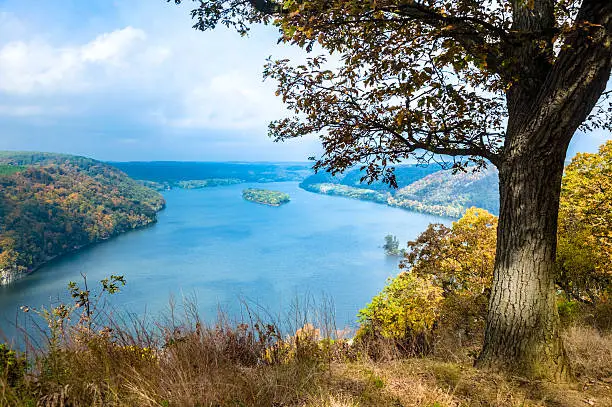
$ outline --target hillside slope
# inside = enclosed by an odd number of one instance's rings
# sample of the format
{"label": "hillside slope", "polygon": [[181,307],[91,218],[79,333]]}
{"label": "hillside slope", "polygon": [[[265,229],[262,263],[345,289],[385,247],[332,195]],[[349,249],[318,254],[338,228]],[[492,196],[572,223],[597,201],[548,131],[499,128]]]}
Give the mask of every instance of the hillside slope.
{"label": "hillside slope", "polygon": [[397,177],[399,189],[395,190],[380,183],[370,184],[360,184],[354,170],[345,176],[338,176],[334,177],[325,173],[309,177],[301,183],[300,187],[311,192],[376,202],[396,207],[443,216],[460,218],[467,208],[474,206],[485,209],[494,214],[499,213],[498,182],[498,173],[494,166],[479,172],[470,172],[453,174],[452,170],[439,170],[438,166],[432,165],[427,167],[405,166]]}
{"label": "hillside slope", "polygon": [[492,166],[484,171],[453,174],[451,170],[447,170],[436,172],[397,190],[389,202],[390,205],[454,217],[460,217],[466,209],[473,206],[485,209],[494,214],[499,214],[498,171]]}
{"label": "hillside slope", "polygon": [[311,163],[251,163],[229,162],[186,162],[158,161],[156,162],[116,162],[111,164],[145,185],[158,190],[163,190],[175,188],[194,189],[215,186],[231,185],[248,182],[255,182],[259,183],[293,181],[301,181],[312,174]]}
{"label": "hillside slope", "polygon": [[[320,172],[304,179],[300,186],[305,189],[314,184],[337,184],[355,188],[371,190],[382,192],[393,192],[393,188],[381,181],[377,181],[370,184],[361,182],[364,173],[358,169],[352,169],[343,174],[338,174],[334,176],[327,172]],[[395,172],[396,181],[400,187],[408,185],[431,174],[441,170],[440,164],[419,165],[409,164],[407,165],[400,165],[395,168]]]}
{"label": "hillside slope", "polygon": [[165,202],[160,194],[139,184],[120,171],[106,164],[88,158],[46,153],[0,152],[0,284],[7,284],[33,270],[52,258],[126,231],[156,222],[156,212],[164,208]]}

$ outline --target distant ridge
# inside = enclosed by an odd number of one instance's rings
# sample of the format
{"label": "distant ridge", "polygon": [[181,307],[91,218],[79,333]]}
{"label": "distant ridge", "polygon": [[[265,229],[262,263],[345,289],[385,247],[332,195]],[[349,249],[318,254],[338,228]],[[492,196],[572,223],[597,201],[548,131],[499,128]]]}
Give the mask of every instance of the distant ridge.
{"label": "distant ridge", "polygon": [[498,172],[496,168],[492,166],[484,170],[461,172],[454,174],[452,170],[444,170],[436,172],[397,190],[393,198],[393,206],[408,207],[413,204],[422,206],[422,211],[433,213],[443,210],[453,217],[460,217],[469,207],[479,207],[497,215],[499,211],[499,195]]}
{"label": "distant ridge", "polygon": [[467,172],[454,174],[452,170],[442,170],[440,166],[436,164],[425,166],[400,166],[396,171],[396,176],[399,188],[396,190],[380,182],[370,184],[358,182],[362,174],[357,170],[349,171],[346,175],[332,176],[327,173],[320,173],[307,178],[299,185],[304,189],[313,192],[375,202],[420,212],[455,218],[460,218],[467,208],[474,206],[485,209],[496,215],[499,211],[498,176],[497,168],[491,166],[485,170],[473,172],[469,167]]}
{"label": "distant ridge", "polygon": [[153,162],[114,162],[113,165],[126,173],[131,177],[135,179],[160,183],[176,184],[181,181],[201,181],[215,179],[236,179],[246,182],[276,182],[291,181],[298,182],[303,180],[313,173],[311,163],[266,163],[258,162],[254,163],[236,162],[194,162],[172,161],[155,161]]}

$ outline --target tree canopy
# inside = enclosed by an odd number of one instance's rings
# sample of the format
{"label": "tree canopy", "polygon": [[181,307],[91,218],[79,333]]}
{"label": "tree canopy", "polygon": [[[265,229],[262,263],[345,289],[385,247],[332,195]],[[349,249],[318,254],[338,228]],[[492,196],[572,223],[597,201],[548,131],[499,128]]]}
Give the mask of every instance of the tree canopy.
{"label": "tree canopy", "polygon": [[[499,163],[504,154],[503,141],[509,132],[508,117],[521,115],[520,109],[537,101],[548,110],[562,108],[566,99],[587,97],[599,100],[594,111],[587,107],[570,120],[575,127],[612,129],[610,92],[583,90],[581,84],[592,82],[597,75],[609,79],[609,48],[603,46],[599,53],[577,61],[583,47],[595,49],[610,39],[609,5],[595,0],[482,1],[400,0],[363,1],[349,0],[211,0],[202,2],[191,12],[198,30],[209,30],[220,24],[234,28],[244,36],[253,22],[271,23],[280,28],[280,41],[297,45],[309,51],[325,50],[322,55],[312,56],[304,64],[293,66],[288,60],[268,61],[264,76],[278,80],[278,93],[296,116],[271,122],[270,133],[277,141],[313,133],[320,135],[325,150],[316,167],[341,171],[357,163],[364,163],[368,181],[382,177],[393,183],[392,165],[411,156],[425,161],[437,154],[453,156],[455,165]],[[560,89],[548,83],[571,67],[575,75]],[[326,63],[329,53],[338,55],[339,63]],[[594,61],[602,67],[579,73]],[[535,86],[541,90],[537,96],[526,90]]]}
{"label": "tree canopy", "polygon": [[399,266],[412,271],[410,272],[425,278],[435,277],[436,284],[440,286],[447,294],[452,292],[467,291],[474,293],[482,293],[490,289],[495,255],[497,221],[497,217],[482,209],[476,208],[469,208],[462,218],[452,224],[450,228],[440,224],[432,224],[414,241],[408,242],[408,249],[405,261]]}
{"label": "tree canopy", "polygon": [[10,282],[54,257],[67,253],[85,245],[102,240],[126,231],[156,222],[156,212],[164,207],[165,201],[160,194],[142,186],[117,169],[98,161],[81,157],[40,153],[0,153],[0,165],[11,166],[21,169],[17,172],[0,174],[0,285]]}
{"label": "tree canopy", "polygon": [[612,140],[599,147],[599,154],[579,153],[567,167],[563,179],[559,218],[559,233],[557,261],[560,275],[558,280],[565,291],[573,298],[594,303],[607,291],[612,295]]}

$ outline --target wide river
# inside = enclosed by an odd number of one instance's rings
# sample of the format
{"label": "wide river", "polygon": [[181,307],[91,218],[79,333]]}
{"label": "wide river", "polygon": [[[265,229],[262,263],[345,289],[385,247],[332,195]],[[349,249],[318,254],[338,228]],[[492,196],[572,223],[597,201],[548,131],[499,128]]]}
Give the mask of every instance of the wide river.
{"label": "wide river", "polygon": [[[204,319],[214,319],[220,308],[237,318],[240,301],[259,305],[274,314],[307,297],[332,299],[335,309],[335,317],[338,325],[354,325],[357,312],[385,285],[385,279],[398,273],[398,259],[385,256],[382,246],[386,234],[396,235],[402,243],[414,238],[432,222],[449,223],[449,220],[372,203],[315,194],[300,189],[297,183],[287,183],[249,184],[193,190],[175,189],[164,193],[168,207],[159,214],[159,222],[153,226],[128,233],[55,260],[29,276],[8,287],[0,287],[0,329],[10,340],[15,334],[15,322],[24,323],[26,316],[18,310],[23,305],[34,307],[46,306],[66,297],[66,283],[81,280],[80,273],[86,273],[90,285],[111,274],[125,275],[127,286],[111,299],[114,309],[153,316],[167,312],[170,298],[174,297],[178,304],[185,297],[194,298]],[[242,189],[250,186],[282,191],[291,194],[291,202],[281,207],[271,207],[244,201],[241,196]]]}

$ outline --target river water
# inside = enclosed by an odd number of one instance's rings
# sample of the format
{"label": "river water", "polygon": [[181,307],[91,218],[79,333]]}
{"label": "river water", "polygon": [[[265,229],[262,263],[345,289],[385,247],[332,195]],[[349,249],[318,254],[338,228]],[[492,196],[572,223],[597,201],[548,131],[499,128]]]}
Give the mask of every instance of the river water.
{"label": "river water", "polygon": [[[214,319],[220,308],[235,317],[241,301],[259,305],[273,314],[287,308],[299,298],[323,296],[333,301],[338,325],[354,325],[357,312],[383,287],[387,278],[398,273],[397,258],[385,256],[382,246],[386,234],[395,234],[402,243],[414,238],[432,222],[449,223],[449,220],[373,203],[315,194],[300,189],[295,182],[265,184],[248,184],[192,190],[177,189],[164,192],[168,207],[159,214],[159,223],[144,229],[133,231],[53,261],[27,277],[8,287],[0,287],[0,330],[10,341],[15,335],[15,322],[24,323],[26,315],[19,311],[19,306],[41,307],[67,298],[66,285],[68,281],[81,281],[80,273],[86,273],[90,284],[112,274],[124,275],[127,281],[127,286],[110,300],[114,309],[153,316],[167,312],[170,297],[180,303],[183,297],[194,299],[204,319]],[[241,191],[249,186],[288,192],[292,201],[278,208],[243,201]]]}

